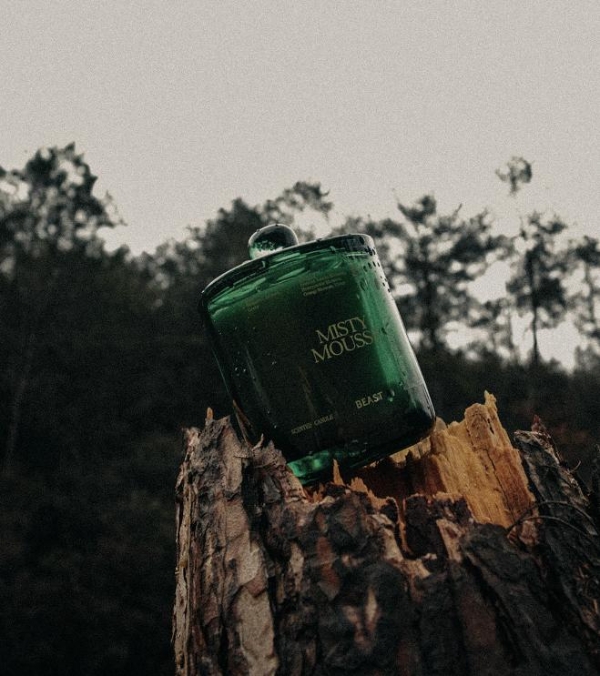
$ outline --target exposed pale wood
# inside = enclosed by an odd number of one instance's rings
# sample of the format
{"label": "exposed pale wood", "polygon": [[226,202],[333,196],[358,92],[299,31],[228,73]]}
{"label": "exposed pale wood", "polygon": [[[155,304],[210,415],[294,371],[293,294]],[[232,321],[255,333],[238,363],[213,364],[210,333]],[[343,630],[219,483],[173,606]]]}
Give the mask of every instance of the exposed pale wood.
{"label": "exposed pale wood", "polygon": [[178,565],[173,637],[178,675],[223,674],[333,674],[427,676],[554,676],[599,674],[600,663],[600,568],[598,527],[587,498],[561,463],[542,427],[516,437],[519,451],[512,446],[499,421],[494,398],[488,395],[484,403],[469,407],[462,422],[438,427],[427,444],[358,472],[307,492],[289,471],[281,454],[270,445],[252,448],[238,438],[229,421],[208,419],[203,430],[186,430],[185,453],[177,484]]}
{"label": "exposed pale wood", "polygon": [[[518,452],[512,445],[499,419],[495,398],[486,392],[484,404],[474,404],[466,410],[464,419],[446,426],[440,420],[431,436],[425,441],[376,465],[356,471],[356,476],[377,497],[394,497],[400,506],[407,496],[417,493],[433,496],[441,492],[464,497],[476,520],[483,523],[493,523],[507,527],[520,517],[530,506],[534,499],[527,486],[527,480]],[[360,483],[349,478],[351,488],[360,489]]]}

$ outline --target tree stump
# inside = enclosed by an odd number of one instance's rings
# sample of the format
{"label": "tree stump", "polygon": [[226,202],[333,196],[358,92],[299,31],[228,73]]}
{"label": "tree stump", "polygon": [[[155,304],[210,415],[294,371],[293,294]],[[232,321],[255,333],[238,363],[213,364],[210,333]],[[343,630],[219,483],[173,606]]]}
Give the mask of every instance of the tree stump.
{"label": "tree stump", "polygon": [[558,676],[600,674],[600,546],[597,492],[588,496],[562,462],[542,425],[536,421],[531,432],[516,432],[514,448],[498,418],[494,397],[486,393],[485,403],[469,406],[461,423],[438,424],[428,441],[343,479],[337,472],[333,482],[315,489],[303,489],[273,445],[253,447],[239,439],[229,419],[213,420],[210,414],[203,429],[185,430],[185,455],[177,482],[177,535],[178,559],[172,629],[178,676],[269,674],[448,676]]}

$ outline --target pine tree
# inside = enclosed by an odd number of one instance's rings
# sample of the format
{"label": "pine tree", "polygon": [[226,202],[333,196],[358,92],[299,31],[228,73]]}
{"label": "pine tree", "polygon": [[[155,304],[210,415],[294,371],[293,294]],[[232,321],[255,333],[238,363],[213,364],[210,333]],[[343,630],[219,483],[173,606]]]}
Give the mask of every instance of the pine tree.
{"label": "pine tree", "polygon": [[571,244],[575,265],[581,268],[583,289],[572,295],[570,300],[575,312],[575,322],[578,329],[586,338],[600,342],[600,327],[598,321],[598,300],[600,293],[600,250],[598,240],[585,235],[582,240]]}
{"label": "pine tree", "polygon": [[531,366],[536,367],[540,364],[539,333],[542,329],[555,327],[564,319],[567,305],[567,296],[564,282],[565,276],[569,269],[569,252],[558,249],[557,238],[568,226],[556,216],[545,221],[541,213],[533,212],[522,222],[519,234],[515,242],[515,249],[518,257],[513,264],[514,270],[507,284],[507,290],[513,297],[518,310],[521,314],[529,317],[532,339]]}
{"label": "pine tree", "polygon": [[448,215],[438,214],[436,198],[426,194],[410,207],[398,202],[398,207],[405,220],[400,223],[389,219],[379,222],[364,222],[366,232],[374,237],[407,328],[419,331],[421,347],[436,352],[444,346],[447,333],[451,327],[463,327],[468,324],[470,312],[475,304],[469,288],[471,283],[485,271],[498,250],[500,239],[490,234],[491,224],[489,216],[485,211],[467,219],[460,218],[460,207]]}

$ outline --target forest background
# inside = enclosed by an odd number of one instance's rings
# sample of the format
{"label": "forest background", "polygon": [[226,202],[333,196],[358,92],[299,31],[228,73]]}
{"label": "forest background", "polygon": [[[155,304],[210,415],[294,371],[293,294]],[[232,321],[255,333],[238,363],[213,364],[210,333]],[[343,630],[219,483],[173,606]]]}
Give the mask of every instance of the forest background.
{"label": "forest background", "polygon": [[[124,226],[112,198],[95,194],[96,178],[83,156],[72,145],[39,149],[20,169],[0,169],[0,520],[2,536],[0,555],[0,674],[171,674],[170,618],[174,587],[174,483],[180,457],[180,429],[201,423],[208,405],[221,417],[231,409],[196,310],[200,291],[214,277],[247,258],[247,239],[257,228],[273,221],[293,225],[304,241],[327,230],[335,199],[316,182],[300,181],[257,206],[237,198],[201,226],[189,228],[186,238],[167,240],[152,253],[133,254],[125,247],[108,250],[102,234]],[[447,421],[460,418],[466,406],[481,399],[486,388],[497,396],[502,420],[509,431],[529,427],[536,413],[547,425],[565,459],[587,481],[600,437],[600,247],[596,238],[576,236],[558,214],[537,211],[521,214],[515,235],[500,234],[488,210],[464,217],[459,203],[450,213],[440,213],[434,195],[426,194],[409,205],[398,201],[396,217],[379,220],[353,215],[331,232],[363,232],[373,237],[419,359],[438,414]],[[497,170],[498,185],[516,199],[535,179],[532,166],[524,157],[513,157]],[[541,334],[559,336],[553,359],[540,350]],[[491,279],[502,279],[502,293],[486,294]],[[570,369],[558,361],[562,350]]]}
{"label": "forest background", "polygon": [[160,1],[0,0],[0,65],[0,393],[0,676],[173,674],[169,624],[174,587],[174,482],[180,459],[180,427],[202,424],[207,405],[220,417],[231,409],[196,310],[200,290],[217,274],[246,258],[246,239],[257,227],[274,220],[294,225],[303,240],[349,229],[373,235],[439,414],[449,422],[490,389],[497,397],[501,418],[509,431],[529,427],[536,412],[547,423],[567,462],[588,481],[600,434],[598,192],[600,80],[600,4],[595,0],[486,0],[355,0],[351,2],[199,0]]}

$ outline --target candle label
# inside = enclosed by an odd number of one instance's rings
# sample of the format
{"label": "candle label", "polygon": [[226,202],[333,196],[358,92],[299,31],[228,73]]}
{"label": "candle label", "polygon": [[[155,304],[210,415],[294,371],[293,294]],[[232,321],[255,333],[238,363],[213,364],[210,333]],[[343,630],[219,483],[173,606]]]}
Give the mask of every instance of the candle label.
{"label": "candle label", "polygon": [[333,413],[320,417],[315,420],[296,427],[289,431],[292,435],[296,435],[313,429],[328,422],[334,421],[334,414]]}
{"label": "candle label", "polygon": [[355,401],[355,405],[357,409],[360,409],[370,405],[375,404],[383,400],[383,391],[379,391],[356,400]]}
{"label": "candle label", "polygon": [[311,348],[311,353],[315,364],[340,356],[345,353],[372,345],[374,341],[373,333],[368,327],[364,318],[359,316],[356,316],[329,324],[326,328],[315,331],[318,344],[318,348]]}

